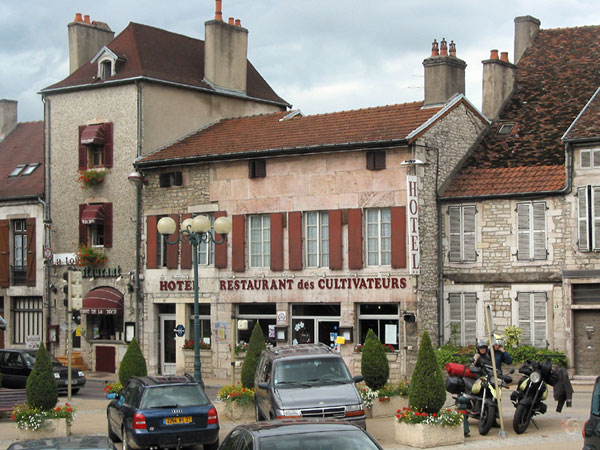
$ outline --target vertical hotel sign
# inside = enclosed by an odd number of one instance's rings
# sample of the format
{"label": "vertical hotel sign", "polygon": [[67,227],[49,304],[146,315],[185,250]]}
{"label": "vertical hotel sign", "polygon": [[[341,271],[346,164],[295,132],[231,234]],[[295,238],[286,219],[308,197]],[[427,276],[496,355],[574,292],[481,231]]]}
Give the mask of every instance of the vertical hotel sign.
{"label": "vertical hotel sign", "polygon": [[408,202],[407,213],[409,247],[410,273],[412,275],[420,275],[420,256],[419,239],[418,216],[418,195],[417,176],[407,176],[407,204]]}

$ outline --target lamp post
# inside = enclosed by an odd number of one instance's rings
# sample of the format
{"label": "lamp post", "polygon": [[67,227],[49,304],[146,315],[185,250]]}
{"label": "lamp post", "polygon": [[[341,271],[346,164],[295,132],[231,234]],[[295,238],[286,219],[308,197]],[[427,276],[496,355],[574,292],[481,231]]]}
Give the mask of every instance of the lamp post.
{"label": "lamp post", "polygon": [[[215,239],[214,235],[210,232],[211,224],[209,219],[206,216],[200,215],[193,218],[189,218],[183,221],[181,228],[176,239],[172,242],[165,237],[167,243],[173,245],[177,245],[182,236],[186,236],[192,245],[193,253],[194,289],[194,376],[196,380],[204,390],[204,384],[202,379],[199,341],[200,337],[199,306],[198,260],[198,245],[202,243],[210,243],[221,244],[225,242],[226,235],[231,231],[232,225],[230,220],[226,217],[220,217],[214,221],[214,232],[222,237],[220,240]],[[171,217],[163,217],[158,221],[157,228],[159,233],[166,236],[175,233],[176,229],[176,223]]]}

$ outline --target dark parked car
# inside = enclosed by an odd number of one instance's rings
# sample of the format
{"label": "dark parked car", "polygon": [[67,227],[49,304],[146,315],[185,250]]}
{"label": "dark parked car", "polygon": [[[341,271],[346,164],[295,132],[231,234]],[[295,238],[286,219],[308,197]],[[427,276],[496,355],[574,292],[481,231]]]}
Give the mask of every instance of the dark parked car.
{"label": "dark parked car", "polygon": [[[23,349],[2,349],[0,352],[0,371],[2,374],[2,387],[24,389],[28,378],[34,366],[37,350]],[[68,368],[65,366],[52,355],[49,354],[52,364],[59,392],[66,392],[68,388]],[[72,376],[71,385],[73,394],[77,393],[86,383],[85,373],[77,369],[71,369]]]}
{"label": "dark parked car", "polygon": [[355,384],[363,379],[362,375],[352,377],[342,357],[324,344],[301,344],[273,347],[263,351],[258,363],[255,379],[255,404],[257,421],[264,420],[298,418],[327,418],[342,419],[366,429],[366,418],[364,404]]}
{"label": "dark parked car", "polygon": [[583,450],[600,450],[600,377],[597,376],[592,396],[590,418],[585,422],[583,430],[584,444]]}
{"label": "dark parked car", "polygon": [[330,419],[314,420],[296,419],[294,420],[281,420],[266,422],[259,422],[237,426],[225,438],[218,450],[311,450],[315,449],[334,450],[379,450],[383,448],[364,430],[357,426],[344,421]]}
{"label": "dark parked car", "polygon": [[132,377],[121,392],[120,397],[110,402],[107,408],[108,436],[115,442],[123,441],[123,450],[154,447],[159,448],[170,448],[203,444],[205,450],[216,450],[219,444],[219,424],[217,411],[200,386],[193,378],[185,376],[148,376],[144,377]]}
{"label": "dark parked car", "polygon": [[117,450],[112,441],[105,436],[74,436],[43,439],[22,441],[12,443],[7,450],[83,450]]}

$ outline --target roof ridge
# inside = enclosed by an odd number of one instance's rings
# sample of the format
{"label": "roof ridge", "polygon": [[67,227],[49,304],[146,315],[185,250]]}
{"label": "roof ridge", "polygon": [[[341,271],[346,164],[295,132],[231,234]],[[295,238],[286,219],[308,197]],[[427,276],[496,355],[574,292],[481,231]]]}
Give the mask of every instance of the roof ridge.
{"label": "roof ridge", "polygon": [[171,34],[180,36],[180,37],[196,41],[203,42],[204,42],[204,40],[199,38],[192,37],[184,34],[172,31],[166,29],[151,25],[130,21],[126,28],[119,34],[120,34],[131,25],[133,25],[137,27],[149,28],[163,32]]}
{"label": "roof ridge", "polygon": [[575,29],[595,28],[599,28],[600,26],[600,25],[579,25],[581,26],[564,27],[548,28],[544,28],[540,29],[540,32],[549,31],[559,31]]}
{"label": "roof ridge", "polygon": [[424,103],[423,99],[422,101],[419,101],[400,103],[383,105],[352,109],[321,113],[304,115],[302,118],[306,118],[322,116],[329,116],[342,114],[346,113],[366,111],[380,109],[391,108],[401,106],[415,105]]}

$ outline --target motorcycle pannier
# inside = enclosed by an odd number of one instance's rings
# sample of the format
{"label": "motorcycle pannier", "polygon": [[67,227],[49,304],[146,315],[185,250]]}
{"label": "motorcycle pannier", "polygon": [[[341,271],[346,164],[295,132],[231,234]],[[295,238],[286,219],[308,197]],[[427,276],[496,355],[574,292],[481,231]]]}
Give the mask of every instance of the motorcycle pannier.
{"label": "motorcycle pannier", "polygon": [[455,363],[446,363],[445,366],[447,372],[449,376],[466,377],[464,376],[471,378],[476,379],[478,376],[472,373],[467,366],[461,364]]}
{"label": "motorcycle pannier", "polygon": [[465,391],[465,386],[464,381],[461,377],[455,376],[449,376],[446,381],[445,387],[447,391],[453,394],[459,394]]}

